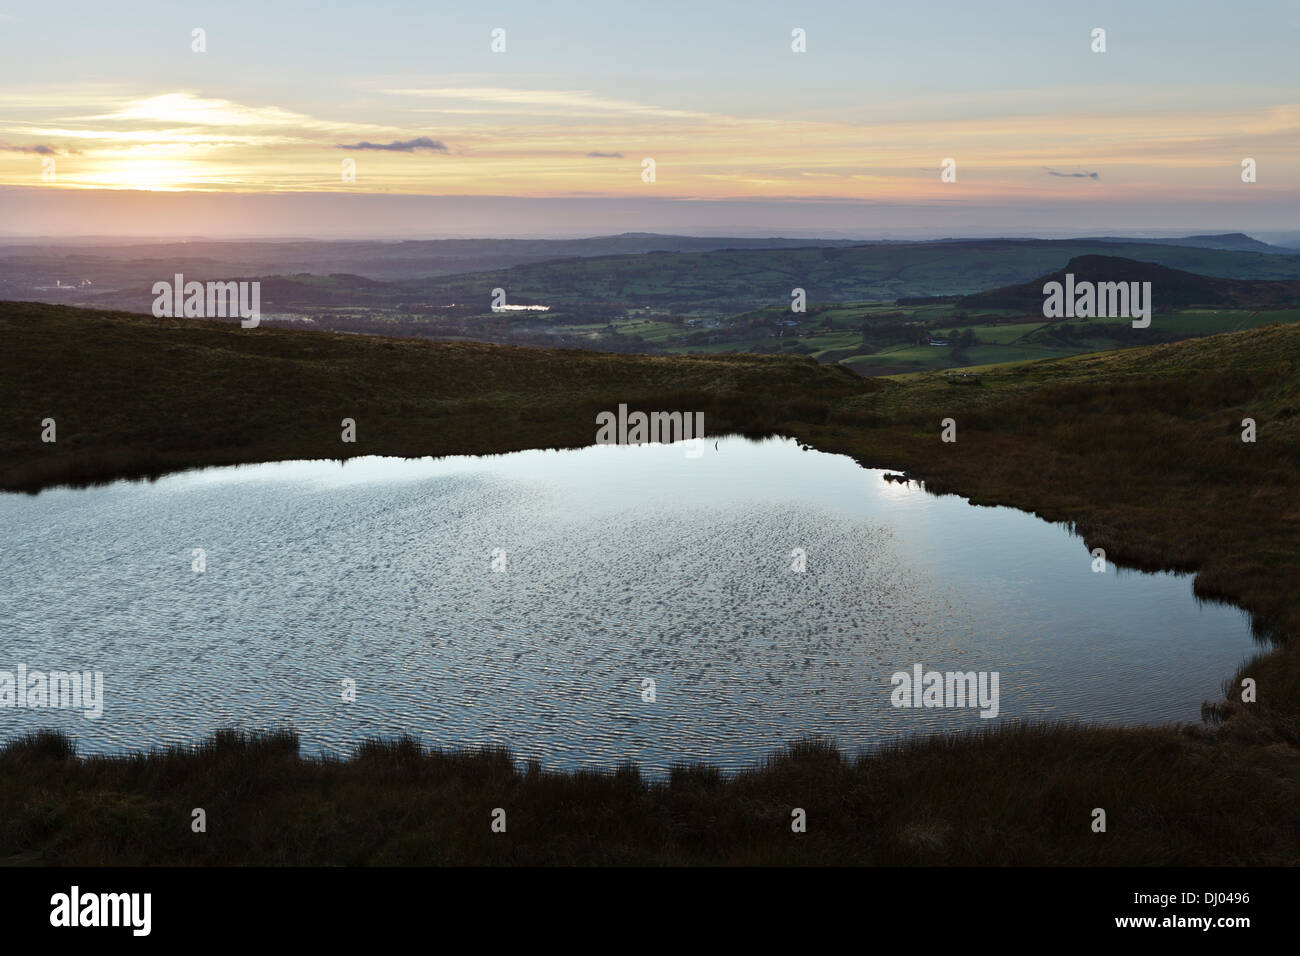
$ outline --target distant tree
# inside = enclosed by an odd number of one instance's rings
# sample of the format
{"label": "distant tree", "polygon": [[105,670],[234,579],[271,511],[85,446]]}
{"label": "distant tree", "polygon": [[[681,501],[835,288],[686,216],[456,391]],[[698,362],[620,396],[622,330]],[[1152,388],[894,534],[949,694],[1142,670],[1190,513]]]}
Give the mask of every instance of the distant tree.
{"label": "distant tree", "polygon": [[954,331],[949,340],[951,347],[955,350],[963,350],[977,343],[977,338],[971,329],[967,328]]}

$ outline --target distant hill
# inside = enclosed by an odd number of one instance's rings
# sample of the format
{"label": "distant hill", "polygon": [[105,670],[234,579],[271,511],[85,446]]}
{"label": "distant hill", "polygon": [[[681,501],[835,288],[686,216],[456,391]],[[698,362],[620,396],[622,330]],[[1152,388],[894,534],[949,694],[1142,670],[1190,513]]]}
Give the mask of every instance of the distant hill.
{"label": "distant hill", "polygon": [[1155,310],[1201,306],[1247,309],[1276,308],[1300,304],[1300,280],[1250,280],[1201,275],[1154,263],[1112,256],[1090,254],[1072,258],[1064,268],[1030,281],[961,297],[956,301],[956,308],[966,310],[993,309],[1013,309],[1035,314],[1041,313],[1044,300],[1043,285],[1054,281],[1064,284],[1067,273],[1074,275],[1074,282],[1150,282]]}
{"label": "distant hill", "polygon": [[1131,243],[1136,241],[1151,244],[1238,251],[1257,252],[1279,255],[1287,255],[1294,254],[1296,250],[1263,242],[1242,233],[1231,233],[1214,235],[1200,235],[1177,238],[1157,238],[1136,240],[1113,237],[1096,237],[1088,241],[1119,243]]}
{"label": "distant hill", "polygon": [[680,237],[634,234],[575,240],[512,240],[478,239],[407,242],[141,244],[133,246],[0,250],[0,297],[148,312],[153,283],[182,272],[187,280],[262,278],[264,307],[284,311],[319,307],[398,310],[403,304],[489,313],[493,288],[505,288],[511,302],[543,304],[566,310],[580,323],[610,321],[633,307],[726,315],[790,304],[792,289],[804,288],[809,303],[892,301],[908,297],[961,296],[1029,281],[1081,255],[1105,255],[1155,263],[1201,275],[1240,279],[1300,280],[1300,255],[1180,244],[1176,241],[999,239],[877,243],[772,238]]}
{"label": "distant hill", "polygon": [[894,301],[900,297],[965,295],[1030,280],[1081,255],[1108,255],[1153,262],[1199,274],[1245,279],[1300,280],[1300,256],[1148,243],[1144,241],[1108,242],[1097,240],[994,240],[952,242],[867,244],[845,247],[716,250],[708,252],[607,256],[535,263],[506,269],[393,283],[410,297],[429,302],[481,303],[485,311],[493,287],[505,288],[514,299],[553,305],[599,305],[613,309],[648,305],[677,310],[700,309],[731,313],[789,303],[794,288],[804,288],[809,302]]}
{"label": "distant hill", "polygon": [[46,241],[0,242],[0,296],[13,294],[16,290],[4,288],[5,280],[35,275],[63,278],[90,277],[96,286],[119,286],[129,277],[180,272],[199,278],[218,278],[230,276],[351,273],[387,281],[478,271],[566,259],[665,252],[693,253],[727,249],[757,250],[851,246],[859,243],[849,239],[700,237],[631,233],[575,239],[500,239],[494,238],[419,240],[148,241],[59,243]]}

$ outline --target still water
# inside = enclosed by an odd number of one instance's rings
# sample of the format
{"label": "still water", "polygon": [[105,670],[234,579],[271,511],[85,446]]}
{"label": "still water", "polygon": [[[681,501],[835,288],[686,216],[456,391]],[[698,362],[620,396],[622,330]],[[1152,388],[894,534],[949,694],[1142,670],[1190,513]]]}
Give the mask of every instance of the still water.
{"label": "still water", "polygon": [[[1244,611],[1196,601],[1189,576],[1094,570],[1081,539],[1025,513],[936,496],[791,441],[730,438],[690,458],[685,446],[605,446],[480,458],[278,463],[188,472],[156,481],[0,496],[0,671],[103,671],[103,715],[97,720],[71,710],[0,707],[0,737],[51,726],[76,735],[82,752],[112,752],[194,740],[216,728],[295,726],[308,753],[347,753],[361,738],[412,733],[431,745],[503,744],[552,768],[611,767],[630,757],[652,772],[692,758],[738,769],[805,733],[825,733],[852,752],[905,735],[984,726],[1022,718],[1138,723],[1198,720],[1200,706],[1256,647]],[[924,670],[998,672],[998,717],[981,719],[979,708],[893,708],[891,674]],[[344,700],[345,681],[355,681],[355,703]],[[204,571],[194,572],[195,548],[204,551]]]}

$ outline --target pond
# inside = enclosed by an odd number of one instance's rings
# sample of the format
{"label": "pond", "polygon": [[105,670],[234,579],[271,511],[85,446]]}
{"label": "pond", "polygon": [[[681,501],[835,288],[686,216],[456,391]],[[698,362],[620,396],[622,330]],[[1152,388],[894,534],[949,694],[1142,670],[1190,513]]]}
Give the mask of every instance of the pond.
{"label": "pond", "polygon": [[[364,737],[410,734],[443,746],[502,744],[551,768],[610,768],[630,758],[652,773],[692,759],[740,769],[803,734],[827,734],[851,753],[912,734],[992,726],[1017,719],[1073,719],[1122,724],[1199,720],[1200,706],[1256,647],[1245,611],[1194,599],[1190,577],[1094,568],[1083,542],[1064,528],[1008,508],[975,507],[784,439],[727,438],[695,445],[599,446],[478,458],[299,461],[185,472],[154,481],[0,496],[0,620],[4,620],[0,673],[101,672],[102,715],[71,707],[0,705],[0,738],[48,726],[74,734],[83,754],[195,741],[218,727],[296,727],[306,753],[347,753]],[[978,674],[986,696],[961,702],[949,680],[925,700],[895,675]]]}

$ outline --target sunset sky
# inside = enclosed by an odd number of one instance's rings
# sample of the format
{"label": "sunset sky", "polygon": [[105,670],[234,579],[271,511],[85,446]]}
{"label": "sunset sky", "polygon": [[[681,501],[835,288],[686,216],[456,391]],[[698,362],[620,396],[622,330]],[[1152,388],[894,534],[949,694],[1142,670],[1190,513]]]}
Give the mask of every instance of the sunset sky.
{"label": "sunset sky", "polygon": [[[1017,232],[1193,228],[1288,229],[1300,221],[1300,10],[1298,2],[950,3],[709,3],[697,2],[441,4],[429,3],[13,4],[0,8],[0,196],[0,233],[83,232],[268,234],[307,230],[330,234],[496,234],[646,229],[692,231]],[[1258,162],[1258,182],[1240,181],[1245,156]],[[955,159],[957,182],[940,182],[940,163]],[[806,30],[807,53],[791,52],[794,28]],[[1106,29],[1106,53],[1091,51],[1095,27]],[[655,160],[656,182],[642,182],[642,159]],[[192,51],[194,28],[206,30],[206,53]],[[491,52],[493,29],[505,29],[505,52]],[[344,159],[355,162],[355,181],[343,180]],[[394,204],[393,195],[440,198]],[[512,197],[476,202],[444,197]]]}

